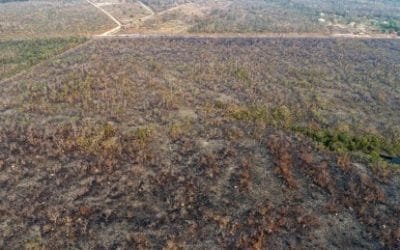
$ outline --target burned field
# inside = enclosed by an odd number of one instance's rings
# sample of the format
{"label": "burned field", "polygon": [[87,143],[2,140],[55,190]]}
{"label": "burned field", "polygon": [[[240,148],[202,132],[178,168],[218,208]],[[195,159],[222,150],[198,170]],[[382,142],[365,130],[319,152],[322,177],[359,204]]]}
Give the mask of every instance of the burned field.
{"label": "burned field", "polygon": [[91,41],[81,47],[0,86],[0,245],[9,248],[93,248],[97,249],[152,248],[253,248],[257,249],[318,248],[391,249],[400,247],[400,194],[398,165],[389,164],[382,155],[400,156],[400,50],[399,40],[382,40],[243,38],[227,39],[173,38],[127,39],[105,38]]}
{"label": "burned field", "polygon": [[66,37],[85,36],[95,34],[98,32],[107,31],[113,27],[113,22],[94,8],[86,0],[61,0],[57,1],[47,0],[31,0],[27,1],[7,1],[4,3],[0,3],[0,41],[17,40],[39,39],[59,37]]}

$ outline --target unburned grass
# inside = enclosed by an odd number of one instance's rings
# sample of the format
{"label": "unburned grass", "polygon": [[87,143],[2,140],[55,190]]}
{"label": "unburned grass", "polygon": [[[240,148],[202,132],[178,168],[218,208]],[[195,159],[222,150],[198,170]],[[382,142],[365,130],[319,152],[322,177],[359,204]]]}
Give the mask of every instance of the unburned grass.
{"label": "unburned grass", "polygon": [[400,154],[400,144],[394,144],[383,137],[378,135],[372,134],[353,134],[349,132],[331,129],[319,129],[307,128],[295,127],[294,130],[295,131],[302,133],[306,135],[316,142],[320,143],[330,150],[335,151],[341,153],[356,152],[360,152],[368,155],[371,160],[376,160],[380,159],[380,155],[383,154],[397,155]]}
{"label": "unburned grass", "polygon": [[48,59],[86,41],[86,38],[82,37],[71,37],[67,38],[36,39],[30,40],[20,40],[0,41],[0,80],[15,74],[20,71],[28,68],[46,59]]}

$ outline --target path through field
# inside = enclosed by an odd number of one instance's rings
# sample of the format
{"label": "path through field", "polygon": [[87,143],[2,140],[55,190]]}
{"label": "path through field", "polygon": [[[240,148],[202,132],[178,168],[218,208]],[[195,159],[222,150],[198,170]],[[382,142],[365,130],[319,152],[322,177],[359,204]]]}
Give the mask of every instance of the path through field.
{"label": "path through field", "polygon": [[240,38],[258,39],[263,38],[283,38],[288,39],[305,38],[328,39],[336,38],[351,39],[400,39],[400,37],[392,35],[384,34],[365,35],[349,34],[330,34],[308,33],[266,33],[238,34],[177,34],[157,33],[151,34],[147,34],[134,33],[130,34],[117,34],[109,35],[106,37],[115,38],[133,38],[131,39],[140,38],[190,38],[194,39],[215,38],[223,38],[227,39]]}
{"label": "path through field", "polygon": [[[101,11],[105,14],[116,24],[117,24],[117,27],[114,28],[99,35],[95,35],[102,37],[114,35],[116,33],[121,30],[122,26],[121,22],[110,13],[101,6],[106,6],[111,3],[101,3],[97,4],[93,2],[90,0],[86,0],[89,4],[93,5],[93,6]],[[143,19],[144,20],[153,17],[155,14],[155,12],[148,6],[142,2],[141,1],[137,1],[142,7],[150,13],[150,14]]]}
{"label": "path through field", "polygon": [[[85,0],[90,4],[108,16],[117,26],[117,27],[98,35],[91,37],[96,39],[103,38],[126,38],[130,39],[145,38],[191,38],[195,39],[206,38],[252,38],[256,39],[265,38],[287,38],[291,39],[300,38],[307,38],[330,39],[334,38],[357,39],[400,39],[400,36],[385,34],[362,35],[352,34],[339,34],[341,33],[333,34],[307,33],[265,33],[243,34],[237,34],[233,33],[227,34],[171,34],[163,33],[143,34],[139,33],[121,34],[116,34],[123,26],[120,21],[102,7],[108,4],[97,4],[89,0]],[[141,6],[149,12],[149,16],[145,16],[145,19],[151,18],[157,14],[148,6],[141,1],[137,1]],[[27,69],[15,75],[5,79],[0,80],[0,84],[11,80],[27,72]],[[55,57],[61,56],[83,46],[85,43],[70,49]],[[55,58],[50,58],[29,69],[29,71]]]}
{"label": "path through field", "polygon": [[155,14],[155,13],[149,6],[145,5],[142,1],[138,1],[139,4],[145,9],[149,12],[150,12],[149,16],[146,17],[154,16]]}
{"label": "path through field", "polygon": [[[85,0],[89,3],[98,9],[108,16],[111,20],[117,24],[118,26],[102,34],[94,36],[97,37],[114,37],[137,38],[146,38],[169,37],[196,38],[234,38],[238,37],[255,38],[344,38],[367,39],[400,39],[400,37],[395,35],[387,34],[367,34],[363,35],[355,34],[347,34],[337,33],[331,34],[309,33],[270,33],[248,34],[186,34],[182,35],[172,34],[141,34],[137,33],[127,34],[115,34],[120,31],[123,25],[110,13],[100,6],[105,6],[106,3],[100,4],[95,3],[90,0]],[[137,1],[141,6],[149,12],[149,14],[140,20],[143,21],[153,17],[157,14],[148,6],[141,1]],[[163,12],[169,11],[177,7],[174,7]]]}
{"label": "path through field", "polygon": [[89,0],[85,0],[90,4],[93,5],[93,6],[101,11],[105,14],[118,26],[100,35],[101,36],[106,36],[114,34],[120,30],[122,26],[122,24],[112,15],[107,11],[101,7],[102,5],[97,4]]}

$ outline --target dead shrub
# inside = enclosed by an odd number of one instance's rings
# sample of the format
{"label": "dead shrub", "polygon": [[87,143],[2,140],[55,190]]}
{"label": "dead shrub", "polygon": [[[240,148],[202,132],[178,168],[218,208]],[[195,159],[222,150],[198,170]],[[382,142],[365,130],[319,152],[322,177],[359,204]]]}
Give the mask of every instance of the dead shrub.
{"label": "dead shrub", "polygon": [[273,136],[268,139],[267,146],[270,151],[275,159],[275,164],[277,168],[277,172],[285,181],[289,188],[294,189],[298,189],[298,183],[293,173],[293,160],[291,155],[289,152],[290,148],[288,142],[276,136]]}
{"label": "dead shrub", "polygon": [[344,154],[339,154],[339,156],[337,158],[337,164],[343,171],[348,172],[350,167],[351,162],[350,155],[346,153],[342,153]]}

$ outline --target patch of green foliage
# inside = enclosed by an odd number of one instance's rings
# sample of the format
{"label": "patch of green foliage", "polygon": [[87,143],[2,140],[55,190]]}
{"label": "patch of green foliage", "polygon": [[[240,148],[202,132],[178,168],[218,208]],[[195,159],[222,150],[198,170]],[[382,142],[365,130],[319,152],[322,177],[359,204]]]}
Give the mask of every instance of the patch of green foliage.
{"label": "patch of green foliage", "polygon": [[269,119],[270,116],[267,109],[262,107],[257,106],[247,107],[239,107],[233,106],[235,107],[230,107],[227,111],[229,116],[237,120],[244,121],[249,121],[256,122],[258,121],[267,122],[271,119]]}
{"label": "patch of green foliage", "polygon": [[114,154],[120,151],[120,144],[118,140],[117,132],[118,132],[116,128],[109,124],[105,124],[101,126],[87,126],[82,129],[80,136],[76,138],[77,144],[82,151],[88,154],[97,155],[104,155],[108,154],[109,155]]}
{"label": "patch of green foliage", "polygon": [[320,128],[314,128],[299,126],[295,124],[295,118],[292,112],[288,107],[283,105],[275,108],[269,108],[261,106],[232,106],[226,107],[227,115],[235,120],[253,123],[261,123],[279,128],[283,128],[303,134],[332,151],[340,153],[361,153],[368,156],[369,159],[374,161],[378,160],[382,160],[381,154],[387,154],[395,156],[400,154],[400,143],[393,140],[390,141],[380,135],[368,133],[352,133],[349,131],[340,129]]}
{"label": "patch of green foliage", "polygon": [[140,127],[135,130],[134,135],[138,142],[140,146],[144,146],[149,140],[152,135],[153,131],[151,127],[146,126],[144,127]]}
{"label": "patch of green foliage", "polygon": [[229,116],[237,120],[243,121],[254,122],[260,122],[274,126],[287,128],[291,126],[293,118],[293,116],[290,110],[287,106],[281,106],[269,109],[263,106],[259,106],[255,105],[257,106],[243,107],[235,106],[227,108],[227,112]]}
{"label": "patch of green foliage", "polygon": [[249,73],[245,70],[247,69],[242,68],[238,68],[234,71],[234,75],[238,80],[245,81],[249,81],[250,79]]}
{"label": "patch of green foliage", "polygon": [[80,37],[70,37],[68,38],[53,38],[45,39],[23,40],[18,40],[0,41],[0,79],[6,78],[11,76],[22,70],[26,69],[36,64],[41,61],[45,60],[63,52],[70,48],[86,41],[86,38]]}
{"label": "patch of green foliage", "polygon": [[400,23],[393,20],[391,20],[387,22],[383,22],[379,23],[380,30],[386,33],[391,33],[395,32],[399,34],[400,34]]}
{"label": "patch of green foliage", "polygon": [[309,137],[315,141],[323,145],[330,150],[342,153],[355,152],[361,152],[369,156],[370,159],[375,160],[380,159],[380,153],[386,152],[392,155],[399,154],[400,152],[400,144],[395,144],[389,141],[383,137],[378,135],[365,133],[365,134],[356,135],[346,131],[341,131],[333,129],[318,129],[299,127],[293,127],[294,130],[303,134]]}

